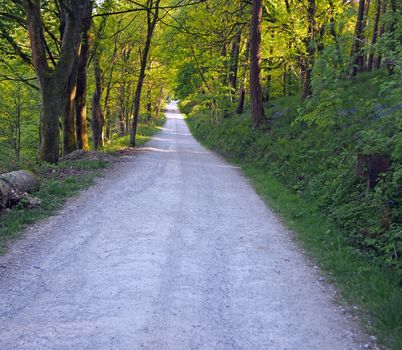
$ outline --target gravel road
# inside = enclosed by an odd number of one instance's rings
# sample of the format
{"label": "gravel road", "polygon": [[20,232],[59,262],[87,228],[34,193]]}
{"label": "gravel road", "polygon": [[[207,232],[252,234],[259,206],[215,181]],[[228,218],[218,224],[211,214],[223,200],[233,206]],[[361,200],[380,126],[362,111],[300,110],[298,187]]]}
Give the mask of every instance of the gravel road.
{"label": "gravel road", "polygon": [[29,228],[22,239],[13,244],[8,254],[0,258],[0,349],[109,350],[113,349],[184,350],[258,350],[262,349],[285,350],[346,350],[367,347],[368,339],[355,320],[334,302],[335,290],[325,285],[317,270],[303,255],[291,235],[258,196],[240,171],[196,143],[174,103],[169,106],[168,120],[164,128],[151,142],[112,171],[95,186],[69,202],[59,214]]}

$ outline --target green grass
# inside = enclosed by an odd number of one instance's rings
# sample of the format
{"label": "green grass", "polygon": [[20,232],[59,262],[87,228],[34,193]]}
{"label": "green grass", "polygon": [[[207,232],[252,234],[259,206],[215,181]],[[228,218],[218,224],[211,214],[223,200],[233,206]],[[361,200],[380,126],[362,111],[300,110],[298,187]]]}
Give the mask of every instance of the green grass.
{"label": "green grass", "polygon": [[[359,315],[370,333],[376,335],[381,343],[394,349],[402,349],[402,294],[399,276],[391,270],[354,248],[345,238],[344,233],[324,215],[313,197],[305,196],[292,187],[287,187],[268,171],[269,167],[256,160],[252,160],[255,155],[249,145],[247,136],[240,138],[229,130],[233,121],[228,121],[219,125],[212,125],[208,118],[197,120],[197,116],[192,116],[186,120],[194,136],[202,142],[205,146],[226,156],[229,160],[242,168],[246,176],[251,180],[257,191],[267,202],[272,209],[282,217],[285,224],[295,232],[297,238],[305,249],[306,253],[315,261],[327,275],[327,279],[334,283],[340,291],[341,297],[340,301],[352,306],[358,306],[357,310],[351,308],[353,312]],[[241,145],[246,153],[237,152],[239,139],[247,140]],[[222,128],[216,134],[210,135],[211,128]],[[243,156],[249,152],[253,156]],[[225,149],[222,153],[222,147],[225,143]]]}

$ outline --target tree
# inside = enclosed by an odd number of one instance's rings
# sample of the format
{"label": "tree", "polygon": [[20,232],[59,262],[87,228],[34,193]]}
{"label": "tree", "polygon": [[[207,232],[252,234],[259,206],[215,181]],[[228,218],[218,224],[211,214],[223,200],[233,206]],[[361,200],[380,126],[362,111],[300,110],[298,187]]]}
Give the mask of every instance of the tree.
{"label": "tree", "polygon": [[134,114],[130,132],[130,146],[135,148],[136,144],[136,138],[137,130],[139,119],[140,108],[141,102],[141,97],[147,66],[149,53],[151,47],[151,43],[154,31],[159,18],[158,19],[159,14],[160,0],[148,0],[146,6],[147,26],[147,30],[145,44],[143,50],[141,54],[141,61],[140,72],[138,80],[134,97],[134,104],[133,102],[134,110]]}
{"label": "tree", "polygon": [[90,46],[90,32],[92,25],[92,10],[93,4],[91,2],[87,9],[85,16],[82,23],[82,42],[80,56],[78,61],[77,76],[77,87],[75,99],[75,119],[76,131],[77,147],[86,151],[89,149],[87,131],[87,67],[89,58]]}
{"label": "tree", "polygon": [[262,0],[252,0],[252,16],[250,32],[250,93],[253,127],[256,128],[260,125],[263,120],[265,115],[264,113],[263,96],[261,84],[261,34],[262,12]]}
{"label": "tree", "polygon": [[365,21],[364,17],[365,7],[365,0],[359,0],[359,3],[357,16],[355,30],[354,38],[351,55],[352,61],[352,76],[355,77],[358,71],[362,71],[364,67],[364,60],[363,45],[364,35]]}
{"label": "tree", "polygon": [[53,69],[49,65],[46,48],[47,44],[44,33],[44,26],[41,11],[41,0],[35,0],[32,1],[24,0],[23,4],[27,19],[28,30],[32,55],[32,60],[39,83],[42,100],[42,107],[40,121],[40,136],[39,159],[45,161],[53,163],[57,162],[59,158],[59,120],[67,101],[71,97],[69,93],[72,84],[71,77],[74,67],[80,55],[82,22],[88,6],[92,3],[88,0],[71,0],[60,3],[62,13],[65,18],[63,18],[63,32],[59,58]]}
{"label": "tree", "polygon": [[317,39],[316,36],[317,32],[316,27],[316,22],[315,18],[316,14],[316,4],[315,0],[308,0],[307,10],[308,28],[308,34],[305,41],[306,43],[307,54],[306,58],[302,60],[302,75],[303,79],[302,98],[304,99],[312,95],[312,82],[311,84],[312,77],[312,73],[314,65],[316,52],[316,43]]}

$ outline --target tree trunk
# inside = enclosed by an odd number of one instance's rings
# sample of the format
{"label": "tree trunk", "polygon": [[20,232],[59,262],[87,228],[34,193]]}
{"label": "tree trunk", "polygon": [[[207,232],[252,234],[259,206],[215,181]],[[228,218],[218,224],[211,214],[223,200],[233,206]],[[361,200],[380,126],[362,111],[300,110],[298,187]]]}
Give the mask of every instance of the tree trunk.
{"label": "tree trunk", "polygon": [[247,41],[244,60],[245,58],[245,63],[243,69],[243,76],[241,81],[241,85],[239,91],[239,98],[238,105],[236,110],[236,114],[243,114],[244,110],[245,98],[246,94],[246,90],[247,76],[249,64],[248,61],[249,61],[250,47],[250,41]]}
{"label": "tree trunk", "polygon": [[76,130],[75,121],[75,103],[77,84],[78,62],[78,56],[72,68],[72,70],[67,86],[67,90],[65,98],[63,98],[63,106],[62,117],[63,125],[62,123],[63,135],[63,156],[75,151],[77,148]]}
{"label": "tree trunk", "polygon": [[240,28],[233,41],[231,51],[230,66],[229,79],[230,87],[232,90],[232,94],[236,93],[237,89],[237,85],[238,67],[240,49],[241,37],[242,33]]}
{"label": "tree trunk", "polygon": [[130,147],[136,147],[136,138],[137,130],[139,119],[140,106],[141,100],[141,95],[147,66],[148,58],[150,50],[152,38],[155,27],[158,20],[160,0],[153,0],[149,2],[149,6],[147,10],[147,33],[145,45],[144,50],[142,54],[140,72],[136,88],[134,100],[134,113],[133,120],[130,132]]}
{"label": "tree trunk", "polygon": [[245,84],[242,83],[240,90],[240,94],[238,104],[236,111],[236,114],[243,114],[244,110],[245,98],[246,91],[245,90]]}
{"label": "tree trunk", "polygon": [[257,128],[261,123],[265,117],[263,101],[263,96],[261,84],[261,34],[262,12],[262,0],[252,0],[252,15],[250,35],[250,91],[251,107],[253,123],[253,127]]}
{"label": "tree trunk", "polygon": [[315,38],[316,40],[316,26],[315,21],[316,9],[316,5],[315,0],[309,0],[308,3],[307,13],[308,23],[308,36],[306,42],[307,51],[307,55],[306,59],[302,59],[302,72],[303,82],[302,95],[302,99],[306,99],[308,97],[312,95],[312,73],[315,61],[316,47]]}
{"label": "tree trunk", "polygon": [[352,77],[356,76],[358,71],[361,71],[364,66],[364,55],[362,51],[364,30],[364,20],[365,0],[359,0],[359,5],[356,24],[354,38],[351,55],[352,60],[353,64],[352,71]]}
{"label": "tree trunk", "polygon": [[[378,69],[381,67],[382,55],[380,54],[378,54],[374,61],[374,69]],[[382,0],[382,3],[380,19],[386,12],[387,6],[387,0]],[[379,38],[384,34],[385,30],[385,25],[384,22],[381,26],[378,36]]]}
{"label": "tree trunk", "polygon": [[93,135],[94,148],[97,149],[103,147],[103,132],[104,120],[103,111],[101,105],[101,98],[103,90],[103,85],[102,72],[100,66],[99,59],[96,52],[93,57],[94,72],[95,80],[95,91],[92,98],[92,114],[91,123]]}
{"label": "tree trunk", "polygon": [[[363,38],[364,42],[361,44],[366,44],[365,39],[365,35],[367,24],[368,24],[370,7],[371,0],[366,0],[364,13],[363,24]],[[363,66],[359,68],[361,72],[362,71],[366,71],[367,69],[367,56],[366,52],[363,51]]]}
{"label": "tree trunk", "polygon": [[63,99],[59,90],[59,86],[54,86],[52,81],[47,81],[41,89],[42,98],[42,102],[40,120],[40,138],[39,159],[51,163],[57,163],[59,158],[59,144],[60,140],[59,121],[61,115]]}
{"label": "tree trunk", "polygon": [[81,39],[80,35],[82,19],[86,8],[89,4],[89,0],[71,0],[61,4],[66,17],[64,22],[62,43],[59,59],[54,69],[50,68],[47,61],[46,50],[46,41],[43,30],[43,24],[41,16],[41,4],[40,0],[34,0],[30,1],[26,0],[23,4],[27,15],[27,22],[33,63],[40,86],[42,101],[42,105],[40,125],[40,136],[39,159],[47,162],[56,163],[59,158],[59,121],[65,101],[68,96],[66,92],[75,61],[78,57]]}
{"label": "tree trunk", "polygon": [[376,14],[374,23],[373,34],[371,44],[371,48],[367,66],[368,71],[372,71],[373,67],[374,59],[374,50],[373,46],[376,44],[378,36],[379,22],[381,14],[381,0],[377,0],[376,5]]}
{"label": "tree trunk", "polygon": [[124,82],[120,85],[119,89],[118,108],[119,129],[119,135],[120,137],[124,136],[126,131],[125,124],[125,84]]}
{"label": "tree trunk", "polygon": [[87,130],[87,69],[90,47],[90,31],[92,24],[92,19],[91,17],[93,4],[91,1],[87,8],[86,16],[83,21],[82,28],[82,39],[81,52],[78,64],[77,85],[77,89],[75,101],[76,134],[77,140],[77,148],[85,151],[89,150]]}
{"label": "tree trunk", "polygon": [[152,117],[152,92],[151,88],[148,88],[147,93],[147,103],[146,107],[147,115],[147,122],[150,122]]}

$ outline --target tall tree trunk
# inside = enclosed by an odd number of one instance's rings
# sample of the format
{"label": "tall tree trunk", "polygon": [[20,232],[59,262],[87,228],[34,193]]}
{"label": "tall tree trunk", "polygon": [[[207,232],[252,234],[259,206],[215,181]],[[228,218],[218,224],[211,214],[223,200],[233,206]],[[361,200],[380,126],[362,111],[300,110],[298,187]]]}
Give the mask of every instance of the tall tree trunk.
{"label": "tall tree trunk", "polygon": [[376,12],[374,24],[372,40],[371,41],[371,48],[367,66],[368,71],[372,71],[374,62],[374,45],[376,44],[379,32],[379,22],[381,14],[381,0],[377,0],[376,3]]}
{"label": "tall tree trunk", "polygon": [[147,122],[150,122],[152,117],[152,91],[150,87],[147,90],[147,103],[146,107],[147,115]]}
{"label": "tall tree trunk", "polygon": [[59,129],[59,121],[67,96],[66,92],[69,81],[74,65],[79,53],[81,39],[80,35],[83,16],[85,10],[89,3],[89,0],[70,0],[62,3],[61,6],[64,6],[66,16],[64,25],[61,49],[58,61],[54,69],[50,68],[47,61],[46,50],[46,41],[43,30],[43,24],[41,16],[41,4],[40,0],[24,0],[23,3],[25,11],[27,15],[27,22],[32,54],[32,60],[40,86],[42,102],[40,125],[40,136],[39,159],[47,162],[56,163],[59,158],[59,142],[60,138]]}
{"label": "tall tree trunk", "polygon": [[362,51],[363,43],[364,31],[363,33],[364,27],[364,20],[365,0],[359,0],[359,6],[357,16],[356,26],[355,29],[354,40],[352,48],[351,56],[353,64],[352,71],[352,77],[356,76],[358,71],[362,70],[364,66],[364,55]]}
{"label": "tall tree trunk", "polygon": [[41,87],[42,101],[40,120],[40,138],[39,159],[51,163],[57,163],[59,158],[59,147],[60,139],[59,120],[61,115],[62,109],[61,107],[63,102],[62,96],[62,92],[54,79],[45,79],[45,84]]}
{"label": "tall tree trunk", "polygon": [[233,40],[231,50],[230,64],[229,77],[229,82],[232,93],[236,93],[237,89],[238,67],[239,58],[240,50],[241,37],[242,33],[241,29],[239,29],[234,39]]}
{"label": "tall tree trunk", "polygon": [[[363,24],[363,40],[364,40],[363,44],[366,44],[365,40],[365,34],[369,19],[369,15],[370,7],[371,0],[366,0],[364,13]],[[363,66],[359,68],[361,72],[362,71],[366,71],[367,69],[367,55],[365,51],[363,51]]]}
{"label": "tall tree trunk", "polygon": [[124,136],[126,131],[125,124],[125,97],[126,93],[125,92],[125,82],[121,83],[121,84],[119,88],[118,107],[119,130],[119,135],[120,137]]}
{"label": "tall tree trunk", "polygon": [[250,32],[250,91],[251,107],[253,123],[253,127],[256,128],[261,124],[265,116],[263,101],[263,96],[261,84],[261,34],[262,12],[262,0],[252,0],[252,16]]}
{"label": "tall tree trunk", "polygon": [[90,31],[92,24],[92,19],[91,17],[93,4],[91,1],[87,8],[86,15],[83,20],[82,29],[82,41],[80,57],[78,63],[77,88],[75,102],[75,120],[76,126],[77,148],[85,151],[89,150],[87,130],[87,69],[90,47]]}
{"label": "tall tree trunk", "polygon": [[236,111],[237,114],[243,114],[244,110],[245,98],[246,91],[245,90],[245,85],[242,81],[241,89],[240,87],[240,92],[238,104]]}
{"label": "tall tree trunk", "polygon": [[91,123],[93,135],[94,148],[97,149],[103,147],[103,134],[104,118],[103,111],[101,105],[101,98],[103,90],[103,85],[102,72],[100,66],[99,59],[96,52],[93,57],[93,61],[95,81],[95,91],[92,98],[92,114]]}
{"label": "tall tree trunk", "polygon": [[63,122],[62,126],[63,132],[63,155],[66,155],[76,150],[77,150],[76,126],[75,123],[75,103],[77,87],[77,83],[78,63],[79,57],[76,58],[67,86],[66,96],[63,100],[63,105],[62,118]]}
{"label": "tall tree trunk", "polygon": [[309,0],[307,9],[308,27],[308,36],[306,41],[307,53],[307,57],[304,59],[302,59],[302,72],[303,82],[302,95],[302,99],[306,99],[308,97],[312,95],[312,73],[315,61],[316,47],[315,38],[316,40],[316,25],[315,21],[316,9],[316,4],[315,0]]}
{"label": "tall tree trunk", "polygon": [[[380,52],[375,59],[374,62],[374,69],[379,69],[381,66],[382,56]],[[386,12],[387,8],[387,4],[388,0],[382,0],[381,12],[380,19]],[[384,34],[385,30],[385,25],[384,22],[381,26],[378,36],[379,38]]]}
{"label": "tall tree trunk", "polygon": [[140,72],[137,84],[134,100],[134,113],[133,120],[130,132],[130,146],[135,148],[136,144],[136,137],[138,124],[139,120],[139,116],[141,100],[141,95],[144,82],[147,65],[151,44],[153,33],[157,23],[159,14],[159,10],[160,0],[151,0],[147,9],[147,33],[145,45],[144,50],[142,54]]}
{"label": "tall tree trunk", "polygon": [[245,99],[246,93],[247,73],[248,73],[250,49],[250,42],[248,39],[246,46],[246,48],[244,56],[245,61],[243,69],[243,76],[241,81],[241,85],[239,91],[239,99],[238,104],[236,110],[236,114],[243,114],[244,110]]}

